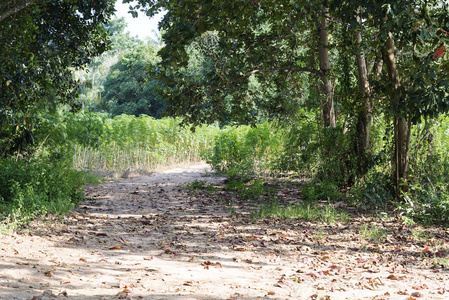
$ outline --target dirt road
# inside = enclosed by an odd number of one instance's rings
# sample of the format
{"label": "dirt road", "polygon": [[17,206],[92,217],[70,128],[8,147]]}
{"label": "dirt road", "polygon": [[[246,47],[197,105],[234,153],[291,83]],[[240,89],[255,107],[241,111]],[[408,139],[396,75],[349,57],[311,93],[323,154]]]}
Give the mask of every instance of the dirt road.
{"label": "dirt road", "polygon": [[355,224],[319,225],[296,221],[263,220],[252,221],[243,210],[233,217],[223,204],[223,197],[186,191],[177,186],[183,183],[199,180],[217,184],[225,178],[207,176],[207,164],[155,173],[150,176],[108,182],[96,187],[86,187],[86,196],[90,198],[62,221],[48,219],[37,221],[29,228],[19,234],[1,237],[0,252],[0,299],[7,299],[223,299],[447,299],[448,273],[444,268],[432,268],[417,255],[425,245],[411,245],[406,241],[381,245],[361,241]]}

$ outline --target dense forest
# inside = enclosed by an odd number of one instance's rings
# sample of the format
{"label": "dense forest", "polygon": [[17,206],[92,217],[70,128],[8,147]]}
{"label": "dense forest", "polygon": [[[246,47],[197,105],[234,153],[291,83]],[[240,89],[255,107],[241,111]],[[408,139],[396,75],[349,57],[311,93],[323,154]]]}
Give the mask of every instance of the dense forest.
{"label": "dense forest", "polygon": [[406,222],[445,225],[449,219],[449,164],[448,157],[449,63],[445,47],[449,40],[449,7],[445,1],[379,1],[251,0],[217,1],[141,0],[130,3],[130,14],[151,16],[166,12],[153,39],[142,41],[128,33],[124,19],[114,18],[114,0],[24,0],[1,2],[0,10],[0,219],[4,227],[21,225],[39,215],[68,213],[83,198],[82,187],[87,183],[98,182],[102,176],[117,177],[130,172],[147,173],[163,166],[206,160],[217,171],[227,176],[231,185],[249,195],[264,191],[264,182],[276,177],[304,177],[310,180],[300,188],[304,201],[341,201],[364,209],[397,214]]}

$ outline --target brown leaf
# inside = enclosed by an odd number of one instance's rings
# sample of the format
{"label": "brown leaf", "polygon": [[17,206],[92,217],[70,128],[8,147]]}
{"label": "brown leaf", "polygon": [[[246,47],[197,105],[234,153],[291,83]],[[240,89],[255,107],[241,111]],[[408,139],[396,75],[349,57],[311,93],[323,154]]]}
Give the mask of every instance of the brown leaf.
{"label": "brown leaf", "polygon": [[266,294],[273,296],[271,295],[275,295],[275,292],[273,291],[268,291],[268,293]]}
{"label": "brown leaf", "polygon": [[64,295],[62,296],[68,297],[68,295],[67,291],[62,291],[57,295],[59,296],[60,295]]}
{"label": "brown leaf", "polygon": [[418,297],[416,298],[422,297],[422,294],[419,292],[414,292],[410,295],[413,297]]}
{"label": "brown leaf", "polygon": [[145,257],[142,259],[147,260],[153,260],[153,256],[148,256],[150,257]]}
{"label": "brown leaf", "polygon": [[222,268],[222,266],[219,262],[213,263],[209,261],[204,261],[206,262],[202,262],[201,265],[205,267],[205,269],[209,269],[209,266],[217,268]]}
{"label": "brown leaf", "polygon": [[86,262],[88,261],[86,259],[82,258],[80,258],[79,261],[87,263]]}
{"label": "brown leaf", "polygon": [[117,246],[113,247],[110,247],[109,250],[120,250],[121,248],[121,246]]}
{"label": "brown leaf", "polygon": [[125,288],[117,294],[117,296],[128,295],[128,294],[132,294],[134,292],[127,286],[125,286]]}
{"label": "brown leaf", "polygon": [[413,286],[413,289],[417,290],[421,290],[428,289],[428,286],[425,284],[420,285],[422,286]]}

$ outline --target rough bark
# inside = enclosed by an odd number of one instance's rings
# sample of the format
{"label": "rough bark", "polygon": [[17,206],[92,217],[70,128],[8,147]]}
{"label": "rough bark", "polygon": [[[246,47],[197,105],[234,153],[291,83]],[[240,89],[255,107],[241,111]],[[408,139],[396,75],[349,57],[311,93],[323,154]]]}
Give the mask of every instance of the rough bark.
{"label": "rough bark", "polygon": [[[358,176],[362,176],[366,174],[369,162],[370,137],[372,121],[372,102],[370,96],[370,89],[366,61],[365,57],[360,47],[362,40],[361,32],[357,30],[353,37],[356,48],[356,60],[358,71],[359,92],[362,97],[363,104],[360,112],[359,112],[356,130],[357,130],[356,137],[356,147],[358,163],[357,170]],[[360,22],[360,17],[357,15],[357,21]]]}
{"label": "rough bark", "polygon": [[[409,162],[411,122],[407,120],[406,116],[395,114],[393,118],[395,148],[393,162],[394,171],[393,178],[397,196],[400,196],[401,191],[406,191],[407,189],[406,182],[409,170]],[[391,33],[385,44],[384,59],[388,74],[389,80],[393,87],[390,96],[391,106],[395,107],[399,98],[401,97],[399,89],[400,85],[400,80],[396,64],[393,39],[392,39]]]}
{"label": "rough bark", "polygon": [[331,72],[328,50],[328,40],[327,15],[327,9],[324,10],[324,15],[318,24],[319,35],[319,39],[318,52],[320,72],[320,76],[322,83],[321,92],[324,98],[322,108],[323,112],[324,124],[325,127],[336,127],[336,119],[334,107],[333,96],[333,91],[332,84],[329,78],[330,70]]}

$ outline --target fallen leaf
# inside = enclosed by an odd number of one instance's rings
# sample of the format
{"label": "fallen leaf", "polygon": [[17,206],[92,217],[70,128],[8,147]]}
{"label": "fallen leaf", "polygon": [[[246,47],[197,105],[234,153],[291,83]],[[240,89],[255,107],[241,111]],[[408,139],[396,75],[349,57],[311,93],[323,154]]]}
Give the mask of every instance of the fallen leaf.
{"label": "fallen leaf", "polygon": [[54,276],[51,271],[47,271],[43,273],[45,274],[44,275],[48,277],[53,277]]}
{"label": "fallen leaf", "polygon": [[117,296],[128,295],[133,293],[133,291],[127,286],[125,286],[125,288],[117,294]]}
{"label": "fallen leaf", "polygon": [[416,298],[421,297],[422,297],[422,294],[419,292],[414,292],[410,295],[413,297],[418,297]]}
{"label": "fallen leaf", "polygon": [[206,262],[202,262],[201,265],[204,266],[205,269],[209,269],[209,267],[222,268],[222,266],[219,262],[213,263],[209,261],[204,261]]}
{"label": "fallen leaf", "polygon": [[413,286],[413,289],[417,290],[421,290],[428,289],[428,286],[425,284],[420,285],[422,286]]}
{"label": "fallen leaf", "polygon": [[142,259],[147,260],[153,260],[153,256],[148,256],[150,257],[145,257]]}
{"label": "fallen leaf", "polygon": [[121,246],[117,246],[113,247],[110,247],[109,250],[120,250],[121,248]]}
{"label": "fallen leaf", "polygon": [[68,297],[68,295],[67,291],[62,291],[57,295],[62,295],[66,297]]}
{"label": "fallen leaf", "polygon": [[275,292],[273,291],[268,291],[268,293],[266,294],[271,295],[275,295]]}
{"label": "fallen leaf", "polygon": [[86,259],[82,258],[80,258],[79,261],[87,263],[86,262],[88,261]]}

